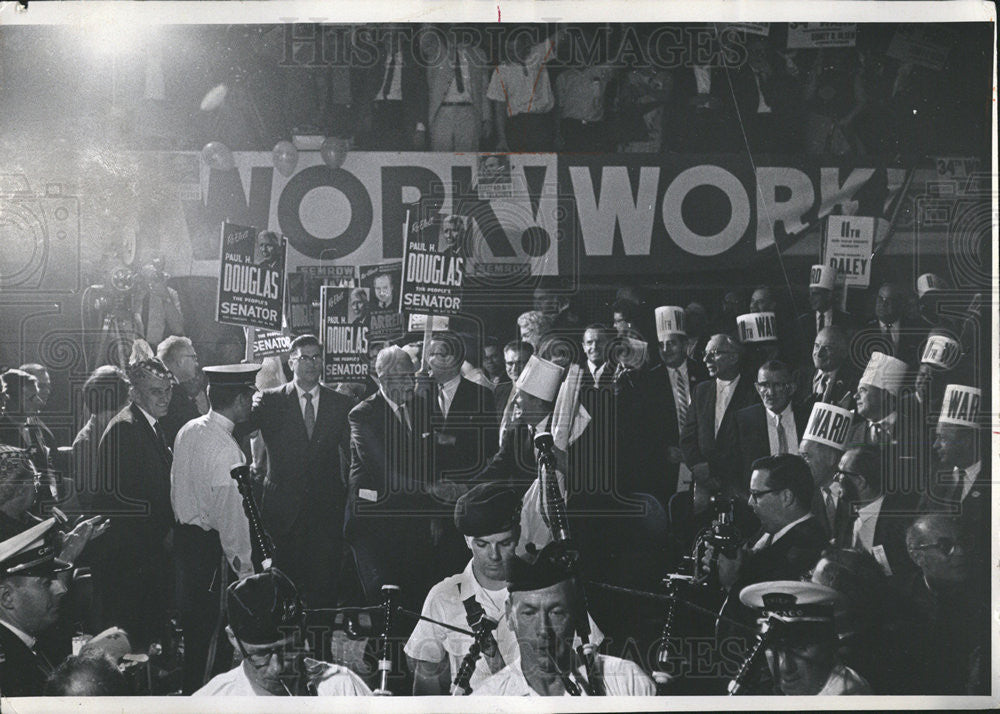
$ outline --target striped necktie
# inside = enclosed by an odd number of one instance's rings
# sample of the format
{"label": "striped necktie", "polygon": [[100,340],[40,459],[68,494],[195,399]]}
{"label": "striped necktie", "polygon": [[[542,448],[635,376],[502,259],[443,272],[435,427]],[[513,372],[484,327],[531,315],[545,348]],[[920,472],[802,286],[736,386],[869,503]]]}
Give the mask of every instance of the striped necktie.
{"label": "striped necktie", "polygon": [[673,370],[672,375],[674,383],[674,392],[679,428],[682,428],[685,422],[689,406],[689,393],[687,381],[678,368],[677,370]]}

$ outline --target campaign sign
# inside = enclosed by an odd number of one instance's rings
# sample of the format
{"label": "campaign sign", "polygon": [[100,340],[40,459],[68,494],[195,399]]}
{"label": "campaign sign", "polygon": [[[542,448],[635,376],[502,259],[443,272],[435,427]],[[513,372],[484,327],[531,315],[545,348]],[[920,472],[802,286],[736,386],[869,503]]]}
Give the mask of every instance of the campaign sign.
{"label": "campaign sign", "polygon": [[411,223],[407,232],[404,250],[401,308],[402,312],[432,315],[455,315],[462,311],[462,289],[465,267],[465,251],[462,239],[466,235],[460,223],[461,216],[442,216],[438,214],[414,219],[411,213]]}
{"label": "campaign sign", "polygon": [[323,382],[361,382],[368,374],[367,348],[368,336],[368,289],[358,287],[336,287],[323,285],[320,290],[321,316],[321,341],[323,348]]}
{"label": "campaign sign", "polygon": [[856,23],[789,23],[787,49],[835,47],[854,47],[856,43],[857,29]]}
{"label": "campaign sign", "polygon": [[219,283],[217,297],[217,321],[224,324],[263,328],[278,331],[282,326],[282,317],[286,239],[275,233],[223,222],[222,231]]}
{"label": "campaign sign", "polygon": [[359,286],[368,289],[371,296],[368,339],[379,340],[391,340],[402,335],[404,331],[404,317],[399,308],[400,300],[400,286],[402,274],[402,262],[395,262],[385,264],[361,266],[359,270]]}
{"label": "campaign sign", "polygon": [[314,334],[318,331],[320,307],[320,290],[323,285],[338,287],[354,287],[356,278],[354,265],[299,265],[295,272],[288,274],[287,309],[289,331],[293,335]]}
{"label": "campaign sign", "polygon": [[291,348],[291,337],[282,332],[249,328],[250,361],[260,360],[266,357],[287,355]]}
{"label": "campaign sign", "polygon": [[835,215],[828,217],[825,262],[843,275],[844,285],[868,287],[871,279],[871,259],[873,251],[875,230],[875,219],[871,217]]}

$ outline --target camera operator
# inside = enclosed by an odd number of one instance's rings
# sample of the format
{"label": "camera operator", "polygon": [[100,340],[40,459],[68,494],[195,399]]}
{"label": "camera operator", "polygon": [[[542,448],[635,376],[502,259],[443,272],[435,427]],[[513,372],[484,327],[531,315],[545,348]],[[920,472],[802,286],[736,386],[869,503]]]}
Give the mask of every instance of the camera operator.
{"label": "camera operator", "polygon": [[[706,549],[703,565],[710,567],[717,556],[715,567],[720,585],[730,593],[719,614],[752,626],[754,619],[753,611],[740,604],[738,595],[742,588],[755,583],[774,580],[796,580],[817,562],[826,543],[823,527],[810,510],[813,484],[809,467],[801,457],[788,453],[755,460],[751,477],[749,504],[762,524],[761,531],[733,553],[718,552],[711,546]],[[719,629],[720,635],[726,630],[722,621]]]}

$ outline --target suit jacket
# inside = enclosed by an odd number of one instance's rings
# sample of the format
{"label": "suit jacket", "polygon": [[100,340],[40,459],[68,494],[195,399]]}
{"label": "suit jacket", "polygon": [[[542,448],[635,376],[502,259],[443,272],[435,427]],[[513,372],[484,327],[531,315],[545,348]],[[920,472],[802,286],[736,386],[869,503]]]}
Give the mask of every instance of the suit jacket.
{"label": "suit jacket", "polygon": [[[455,48],[449,43],[449,47],[442,47],[440,38],[433,33],[423,33],[421,37],[421,50],[425,58],[438,60],[435,64],[427,63],[428,121],[432,122],[445,97],[454,78],[454,66]],[[485,54],[479,48],[463,45],[457,48],[468,64],[470,82],[467,88],[474,108],[482,120],[492,123],[492,109],[486,95],[490,74],[490,68]]]}
{"label": "suit jacket", "polygon": [[160,421],[161,427],[164,431],[168,445],[173,447],[177,434],[182,426],[193,419],[198,418],[201,414],[194,399],[186,392],[182,386],[177,386],[172,393],[167,413]]}
{"label": "suit jacket", "polygon": [[741,465],[737,437],[735,414],[738,410],[753,403],[758,399],[750,376],[744,373],[738,381],[717,432],[715,430],[716,380],[708,379],[698,384],[694,392],[691,406],[681,433],[680,446],[684,453],[685,463],[690,467],[700,463],[707,463],[711,473],[719,478],[723,485],[723,495],[746,499],[748,495],[747,487],[739,476]]}
{"label": "suit jacket", "polygon": [[[738,595],[744,587],[756,583],[780,580],[797,580],[818,562],[821,552],[827,544],[826,536],[822,526],[815,517],[810,517],[793,527],[774,543],[747,557],[722,609],[722,615],[732,617],[747,624],[752,624],[757,617],[757,612],[741,604]],[[764,533],[760,533],[748,543],[752,546]]]}
{"label": "suit jacket", "polygon": [[51,667],[43,658],[33,652],[10,630],[0,623],[0,697],[26,697],[41,696],[46,678],[51,672]]}
{"label": "suit jacket", "polygon": [[896,357],[915,367],[921,358],[920,347],[926,339],[928,330],[924,321],[916,322],[901,318],[899,322],[899,346],[894,346],[892,341],[882,336],[880,322],[876,319],[870,320],[857,334],[854,340],[864,340],[863,344],[872,346],[870,351],[881,351],[888,355]]}
{"label": "suit jacket", "polygon": [[174,521],[170,497],[170,472],[173,454],[157,439],[154,429],[137,405],[132,402],[109,421],[99,444],[98,467],[101,478],[101,492],[95,498],[95,511],[110,515],[111,526],[96,544],[108,563],[119,569],[126,563],[144,563],[162,552],[162,544]]}
{"label": "suit jacket", "polygon": [[476,477],[476,482],[499,482],[514,488],[519,494],[523,494],[537,476],[537,462],[534,444],[534,429],[522,423],[514,423],[508,426],[502,444],[483,470]]}
{"label": "suit jacket", "polygon": [[498,423],[501,420],[509,399],[513,391],[513,382],[508,380],[497,383],[494,389],[494,399]]}
{"label": "suit jacket", "polygon": [[[828,403],[839,403],[845,396],[852,395],[856,390],[861,374],[851,363],[846,363],[833,372],[832,378],[828,384],[825,392],[826,398],[822,400]],[[813,366],[801,370],[799,377],[795,400],[811,408],[816,401],[821,401],[813,392],[813,383],[818,370]],[[852,399],[847,408],[852,409],[854,405]]]}
{"label": "suit jacket", "polygon": [[[768,435],[767,412],[762,402],[738,410],[735,415],[737,430],[738,445],[740,450],[742,467],[741,475],[745,482],[745,487],[749,490],[749,481],[753,462],[757,459],[771,454],[770,444]],[[792,409],[797,439],[801,439],[809,414],[803,406],[792,403]]]}
{"label": "suit jacket", "polygon": [[[873,551],[879,547],[883,549],[893,576],[899,583],[909,578],[917,568],[909,556],[906,546],[906,530],[912,522],[916,507],[916,500],[908,495],[887,494],[884,498],[876,523],[873,540]],[[839,533],[836,545],[841,548],[853,548],[853,518],[848,526]]]}
{"label": "suit jacket", "polygon": [[312,439],[308,438],[297,391],[293,382],[259,392],[255,399],[250,421],[250,429],[259,429],[267,452],[267,470],[261,501],[261,514],[265,527],[272,536],[279,538],[291,531],[299,514],[304,511],[323,517],[339,532],[345,505],[346,485],[340,459],[346,463],[349,446],[349,432],[347,416],[352,404],[349,398],[323,385],[319,387],[319,401]]}
{"label": "suit jacket", "polygon": [[[403,123],[411,132],[415,130],[418,123],[427,124],[427,78],[423,63],[415,49],[412,34],[401,31],[398,35],[402,57],[402,64],[400,80],[401,110],[404,116]],[[387,36],[378,45],[376,62],[371,66],[363,69],[362,92],[363,101],[367,103],[380,103],[375,100],[386,78],[387,64],[390,60],[391,41]]]}
{"label": "suit jacket", "polygon": [[350,541],[381,527],[386,522],[381,516],[387,513],[421,513],[431,504],[423,492],[429,482],[426,465],[426,453],[431,437],[420,423],[419,408],[410,406],[412,429],[408,429],[396,416],[391,406],[379,391],[353,408],[349,413],[351,463],[349,476],[347,520],[345,531]]}
{"label": "suit jacket", "polygon": [[[817,332],[816,327],[816,312],[811,310],[798,316],[796,320],[796,325],[799,337],[803,343],[810,351],[815,340]],[[856,329],[858,326],[856,319],[851,315],[834,306],[833,309],[832,325],[844,328],[849,331]]]}
{"label": "suit jacket", "polygon": [[489,389],[462,377],[457,387],[446,418],[440,412],[436,398],[432,400],[432,433],[455,437],[454,445],[445,445],[435,442],[432,478],[436,479],[445,478],[454,480],[471,479],[484,468],[489,458],[497,452],[499,437],[498,428],[499,420],[497,416],[493,392]]}

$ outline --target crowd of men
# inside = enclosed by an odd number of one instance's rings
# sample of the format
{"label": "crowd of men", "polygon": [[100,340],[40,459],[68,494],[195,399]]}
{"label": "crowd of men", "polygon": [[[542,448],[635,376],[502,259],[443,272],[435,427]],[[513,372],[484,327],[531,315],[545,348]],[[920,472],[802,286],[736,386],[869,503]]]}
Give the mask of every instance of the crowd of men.
{"label": "crowd of men", "polygon": [[[834,270],[818,264],[808,274],[809,312],[789,315],[783,289],[767,286],[726,295],[712,323],[704,305],[659,305],[624,289],[599,322],[584,323],[568,296],[539,290],[534,306],[497,338],[437,328],[371,347],[371,379],[352,390],[322,383],[322,345],[313,334],[294,338],[286,361],[202,367],[189,338],[169,336],[153,352],[139,344],[125,367],[100,366],[81,388],[86,417],[70,449],[43,422],[51,379],[42,364],[3,371],[0,473],[0,695],[115,694],[136,690],[128,674],[145,655],[149,668],[179,629],[184,639],[182,693],[204,695],[367,695],[379,683],[369,662],[376,642],[396,642],[377,658],[392,661],[388,685],[395,694],[552,695],[724,694],[728,688],[758,694],[986,694],[989,680],[990,471],[980,332],[984,317],[936,274],[920,275],[912,287],[887,282],[873,290],[871,319],[837,309]],[[368,658],[344,656],[344,633],[369,640]],[[665,617],[662,578],[672,574],[671,614]],[[78,648],[69,641],[78,632],[99,633]],[[399,594],[382,610],[386,584]],[[763,658],[748,659],[759,635]]]}

